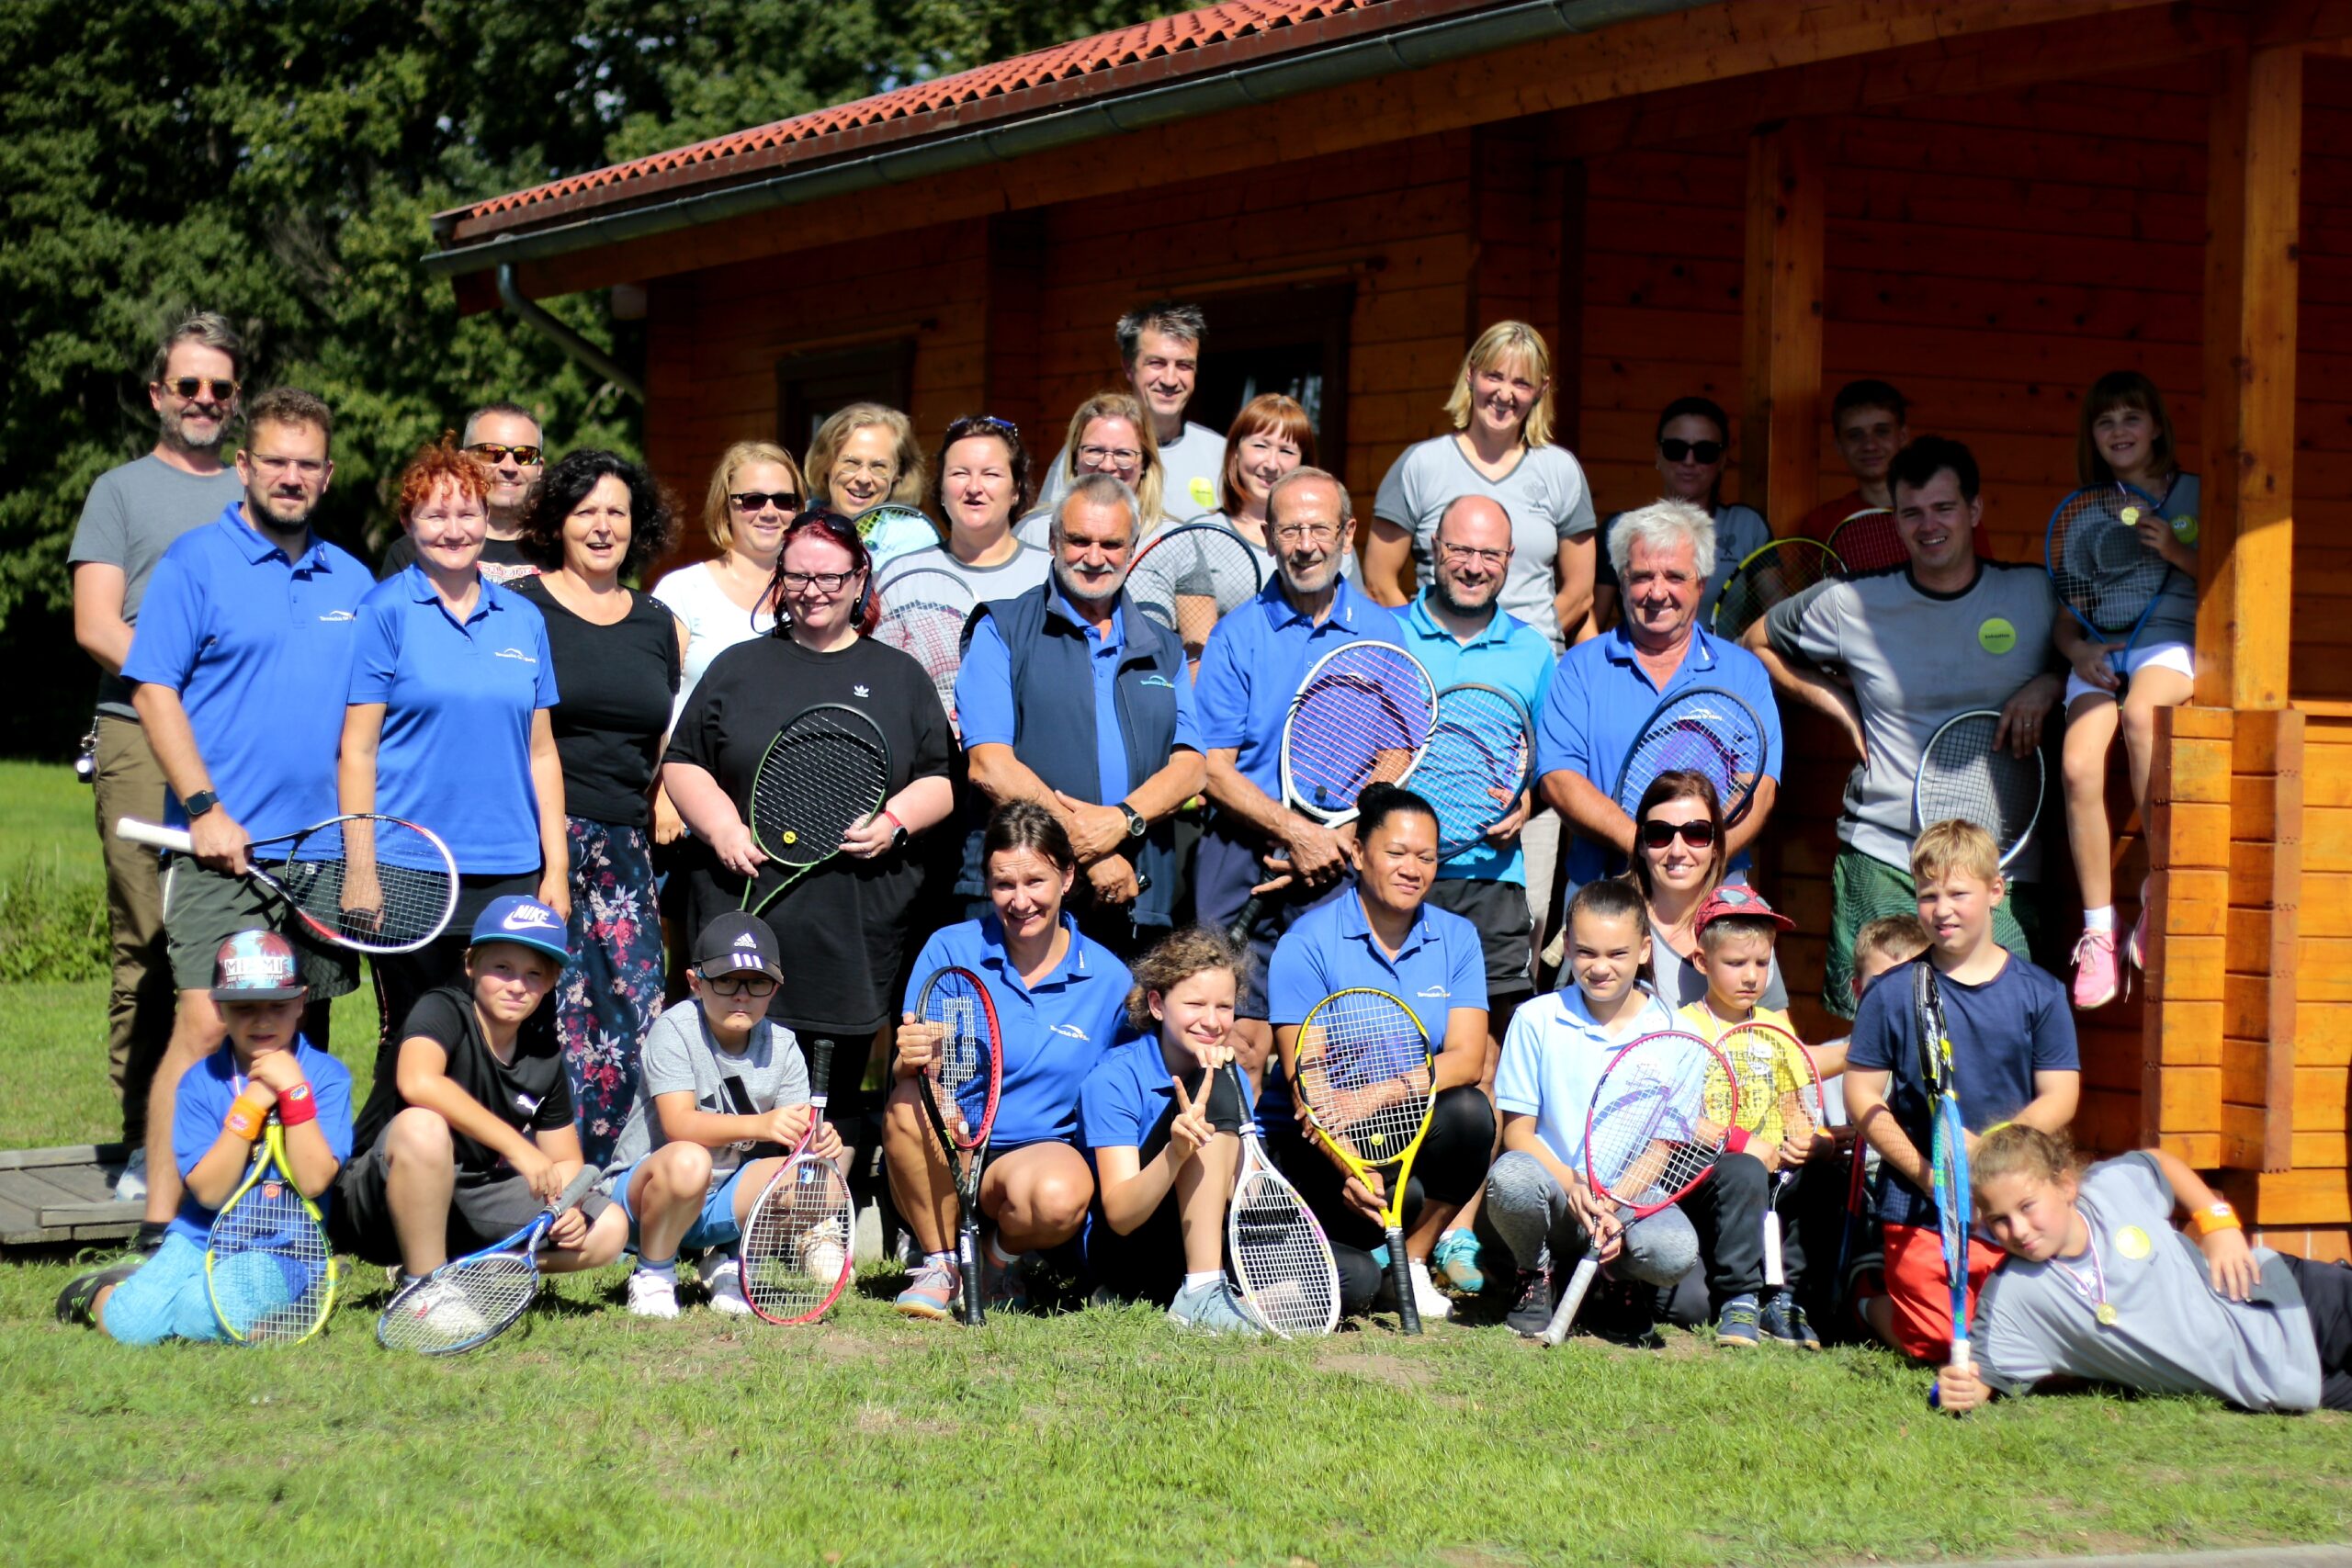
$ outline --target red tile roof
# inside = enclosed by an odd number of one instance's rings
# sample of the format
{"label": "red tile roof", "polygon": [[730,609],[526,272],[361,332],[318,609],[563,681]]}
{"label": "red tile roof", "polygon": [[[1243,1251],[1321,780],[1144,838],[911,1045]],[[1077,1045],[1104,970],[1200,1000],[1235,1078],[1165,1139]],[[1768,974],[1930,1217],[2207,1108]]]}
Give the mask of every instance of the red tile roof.
{"label": "red tile roof", "polygon": [[435,226],[447,249],[600,209],[827,159],[842,153],[987,122],[1378,31],[1492,4],[1495,0],[1227,0],[1212,5],[503,196],[437,215]]}

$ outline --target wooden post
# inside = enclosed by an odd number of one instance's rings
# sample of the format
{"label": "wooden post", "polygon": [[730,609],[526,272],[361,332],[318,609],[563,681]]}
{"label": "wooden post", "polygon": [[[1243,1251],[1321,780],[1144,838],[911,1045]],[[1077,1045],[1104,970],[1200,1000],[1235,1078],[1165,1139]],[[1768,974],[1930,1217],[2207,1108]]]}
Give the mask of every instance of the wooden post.
{"label": "wooden post", "polygon": [[1740,446],[1740,495],[1785,532],[1818,502],[1826,213],[1818,122],[1798,119],[1758,128],[1750,137],[1743,306],[1744,416]]}

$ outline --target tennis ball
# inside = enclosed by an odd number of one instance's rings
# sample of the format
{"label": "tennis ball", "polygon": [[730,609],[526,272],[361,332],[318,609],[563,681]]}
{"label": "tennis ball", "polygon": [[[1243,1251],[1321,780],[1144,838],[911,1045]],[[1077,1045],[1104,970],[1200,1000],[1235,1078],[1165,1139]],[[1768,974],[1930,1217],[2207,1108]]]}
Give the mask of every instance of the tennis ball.
{"label": "tennis ball", "polygon": [[2198,542],[2199,532],[2197,518],[2192,514],[2183,514],[2171,520],[2171,526],[2177,539],[2184,545],[2193,545]]}
{"label": "tennis ball", "polygon": [[1980,624],[1977,636],[1980,646],[1985,652],[1996,655],[2006,654],[2016,647],[2018,638],[2016,628],[2007,618],[1994,616]]}

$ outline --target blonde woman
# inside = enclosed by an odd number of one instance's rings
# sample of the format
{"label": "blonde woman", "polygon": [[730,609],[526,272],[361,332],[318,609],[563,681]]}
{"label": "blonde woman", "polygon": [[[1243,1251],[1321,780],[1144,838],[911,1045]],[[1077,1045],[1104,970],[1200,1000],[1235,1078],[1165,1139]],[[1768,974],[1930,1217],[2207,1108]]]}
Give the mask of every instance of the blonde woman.
{"label": "blonde woman", "polygon": [[[1140,402],[1130,392],[1103,390],[1081,404],[1070,420],[1065,449],[1067,468],[1048,484],[1048,492],[1065,491],[1075,479],[1089,472],[1112,473],[1135,491],[1141,511],[1136,530],[1138,538],[1157,529],[1165,519],[1162,500],[1166,471],[1150,423]],[[1023,543],[1046,549],[1053,512],[1043,505],[1023,517],[1014,531]]]}
{"label": "blonde woman", "polygon": [[[928,469],[908,415],[878,403],[858,402],[843,407],[822,422],[807,453],[808,495],[851,518],[885,502],[920,509],[930,491]],[[860,530],[876,570],[899,555],[940,544],[937,528],[906,520]]]}

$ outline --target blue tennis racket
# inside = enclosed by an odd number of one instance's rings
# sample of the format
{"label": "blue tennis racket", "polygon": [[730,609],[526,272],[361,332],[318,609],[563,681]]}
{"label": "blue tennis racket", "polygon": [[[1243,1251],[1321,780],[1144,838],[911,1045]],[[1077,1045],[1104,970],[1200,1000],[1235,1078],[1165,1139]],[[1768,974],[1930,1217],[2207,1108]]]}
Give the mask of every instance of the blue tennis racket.
{"label": "blue tennis racket", "polygon": [[1913,984],[1923,1083],[1930,1099],[1933,1118],[1930,1163],[1933,1196],[1939,1211],[1940,1237],[1948,1275],[1951,1327],[1951,1365],[1970,1366],[1967,1290],[1969,1235],[1972,1197],[1965,1130],[1956,1092],[1951,1043],[1940,1002],[1939,988],[1933,964],[1924,957],[1915,962]]}
{"label": "blue tennis racket", "polygon": [[580,1170],[557,1200],[518,1230],[489,1247],[448,1262],[398,1292],[382,1310],[376,1336],[384,1348],[435,1355],[462,1352],[490,1342],[519,1320],[537,1296],[541,1277],[537,1255],[557,1220],[581,1201],[603,1174],[593,1166]]}
{"label": "blue tennis racket", "polygon": [[1764,771],[1769,739],[1754,709],[1738,695],[1722,688],[1695,687],[1670,694],[1653,710],[1623,758],[1611,797],[1631,817],[1649,786],[1661,773],[1672,771],[1696,772],[1708,778],[1717,793],[1725,823],[1739,821],[1747,810]]}
{"label": "blue tennis racket", "polygon": [[1487,683],[1457,683],[1438,694],[1436,721],[1420,765],[1413,771],[1413,788],[1437,810],[1440,857],[1442,861],[1490,841],[1488,831],[1513,812],[1531,782],[1532,755],[1532,728],[1527,709],[1515,694]]}

